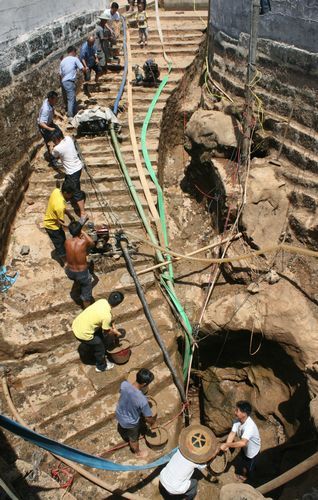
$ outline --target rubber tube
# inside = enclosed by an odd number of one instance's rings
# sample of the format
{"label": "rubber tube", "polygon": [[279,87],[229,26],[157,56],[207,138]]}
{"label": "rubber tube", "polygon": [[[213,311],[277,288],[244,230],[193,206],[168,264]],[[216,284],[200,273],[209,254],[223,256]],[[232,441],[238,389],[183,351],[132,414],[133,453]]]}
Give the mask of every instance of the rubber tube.
{"label": "rubber tube", "polygon": [[143,291],[143,289],[136,273],[128,250],[127,244],[127,240],[123,237],[120,241],[121,247],[128,270],[134,281],[138,295],[143,307],[145,315],[149,323],[158,344],[163,354],[165,362],[171,373],[174,383],[177,388],[179,392],[182,403],[186,403],[187,401],[183,383],[180,381],[175,368],[173,365],[168,352],[161,338],[159,331],[151,313]]}
{"label": "rubber tube", "polygon": [[124,69],[121,84],[114,104],[113,109],[114,114],[117,115],[118,111],[119,103],[123,94],[124,89],[127,77],[128,69],[127,49],[126,34],[126,21],[125,19],[122,15],[121,17],[123,29],[123,37],[124,59]]}

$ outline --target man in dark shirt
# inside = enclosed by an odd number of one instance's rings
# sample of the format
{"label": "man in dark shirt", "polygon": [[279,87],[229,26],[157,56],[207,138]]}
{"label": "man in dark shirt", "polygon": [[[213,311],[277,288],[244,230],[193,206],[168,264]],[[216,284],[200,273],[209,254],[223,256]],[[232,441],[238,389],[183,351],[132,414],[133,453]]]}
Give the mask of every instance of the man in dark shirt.
{"label": "man in dark shirt", "polygon": [[122,382],[120,389],[120,398],[116,410],[116,418],[118,422],[118,430],[120,434],[125,441],[128,441],[132,452],[139,458],[144,458],[147,456],[147,452],[140,450],[138,441],[141,429],[141,417],[143,416],[146,422],[151,426],[154,424],[156,417],[153,417],[148,401],[142,391],[142,389],[148,386],[153,381],[154,377],[153,373],[149,370],[144,368],[138,371],[136,377],[136,381],[131,384],[130,382],[126,381]]}

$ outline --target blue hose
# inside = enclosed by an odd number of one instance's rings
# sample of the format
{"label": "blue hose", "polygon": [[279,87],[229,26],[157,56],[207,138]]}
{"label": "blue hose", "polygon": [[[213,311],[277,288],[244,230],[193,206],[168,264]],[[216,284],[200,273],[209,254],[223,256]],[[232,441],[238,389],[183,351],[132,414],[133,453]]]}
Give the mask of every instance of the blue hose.
{"label": "blue hose", "polygon": [[174,449],[166,455],[151,463],[138,466],[119,464],[81,451],[53,440],[41,434],[35,432],[3,415],[0,415],[0,426],[20,437],[54,454],[89,467],[105,470],[114,471],[132,471],[149,469],[158,467],[168,462],[177,449]]}
{"label": "blue hose", "polygon": [[123,28],[123,37],[124,59],[124,69],[121,84],[114,104],[113,109],[114,114],[117,115],[118,111],[119,103],[123,94],[126,82],[128,70],[128,60],[127,53],[126,26],[126,20],[123,16],[121,17]]}

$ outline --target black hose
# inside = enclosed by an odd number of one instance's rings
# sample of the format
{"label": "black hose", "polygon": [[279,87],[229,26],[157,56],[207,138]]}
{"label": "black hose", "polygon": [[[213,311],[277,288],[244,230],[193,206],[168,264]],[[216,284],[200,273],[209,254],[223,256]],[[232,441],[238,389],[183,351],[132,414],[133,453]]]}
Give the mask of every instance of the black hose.
{"label": "black hose", "polygon": [[177,388],[179,392],[182,403],[186,404],[186,396],[183,384],[180,380],[178,376],[175,368],[172,363],[168,352],[161,338],[159,331],[153,318],[151,313],[142,288],[135,270],[128,250],[127,239],[123,235],[119,241],[128,270],[134,281],[138,295],[143,307],[145,315],[149,323],[158,344],[163,354],[164,360],[171,373],[174,383]]}

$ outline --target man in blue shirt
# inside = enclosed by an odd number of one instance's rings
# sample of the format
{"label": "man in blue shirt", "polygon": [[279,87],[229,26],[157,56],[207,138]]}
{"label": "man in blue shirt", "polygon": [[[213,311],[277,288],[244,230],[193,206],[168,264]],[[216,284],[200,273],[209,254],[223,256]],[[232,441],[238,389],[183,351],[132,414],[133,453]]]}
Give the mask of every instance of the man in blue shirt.
{"label": "man in blue shirt", "polygon": [[95,74],[95,82],[97,82],[99,76],[102,71],[101,66],[100,68],[97,52],[97,48],[95,44],[95,37],[91,35],[83,45],[82,45],[80,53],[80,59],[86,71],[85,76],[85,81],[90,81],[91,75],[91,70],[94,70]]}
{"label": "man in blue shirt", "polygon": [[53,134],[56,130],[61,132],[60,128],[54,122],[54,118],[56,114],[54,107],[57,101],[58,95],[55,91],[50,91],[47,95],[47,97],[44,101],[40,110],[38,118],[38,124],[39,130],[45,142],[46,147],[48,152],[49,160],[51,166],[56,167],[57,165],[57,160],[53,156],[50,151],[48,144],[52,139]]}
{"label": "man in blue shirt", "polygon": [[141,417],[143,416],[146,422],[151,426],[154,424],[156,417],[153,417],[148,401],[142,391],[142,389],[148,386],[153,381],[154,377],[153,373],[149,370],[144,368],[138,371],[136,377],[136,381],[131,384],[130,382],[126,381],[122,382],[120,389],[120,398],[115,412],[118,423],[118,430],[122,438],[126,441],[128,441],[132,452],[139,458],[143,458],[147,456],[146,452],[140,450],[138,441],[141,431]]}
{"label": "man in blue shirt", "polygon": [[60,76],[62,88],[65,91],[67,103],[67,113],[69,118],[74,117],[77,112],[76,91],[76,79],[77,71],[80,70],[85,73],[84,67],[80,60],[76,56],[76,47],[70,46],[67,50],[67,56],[63,58],[60,64]]}

